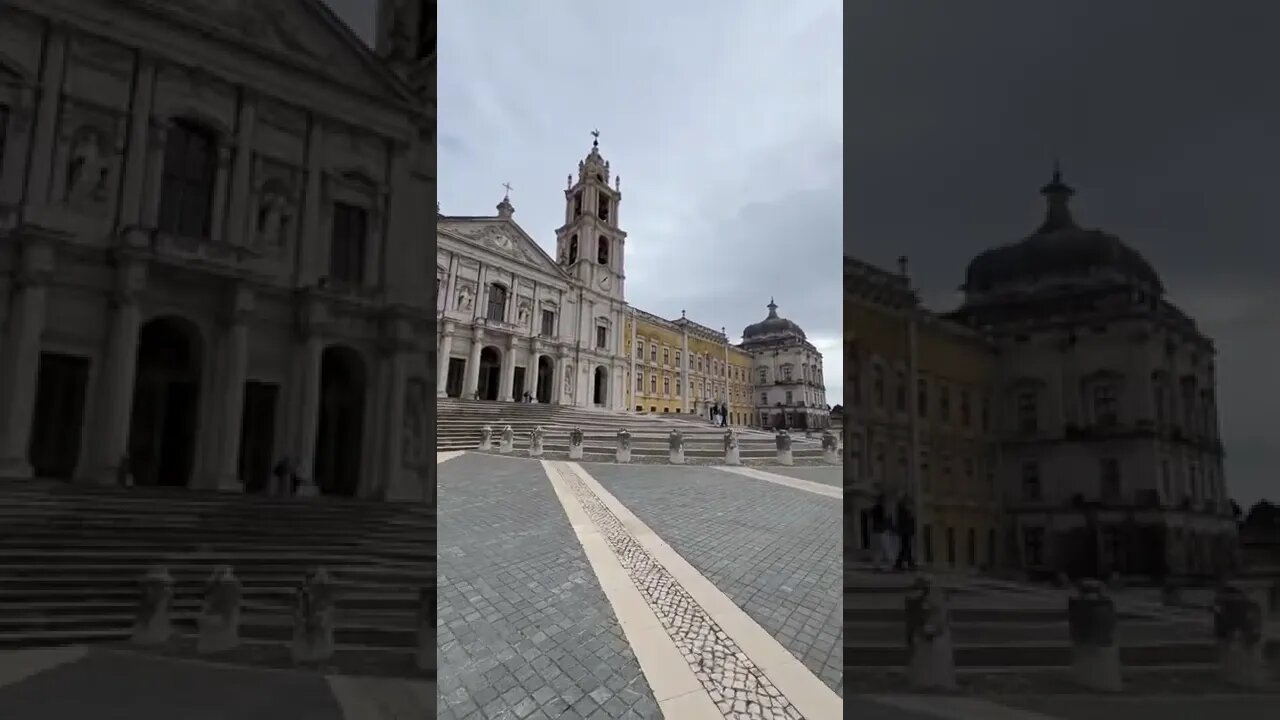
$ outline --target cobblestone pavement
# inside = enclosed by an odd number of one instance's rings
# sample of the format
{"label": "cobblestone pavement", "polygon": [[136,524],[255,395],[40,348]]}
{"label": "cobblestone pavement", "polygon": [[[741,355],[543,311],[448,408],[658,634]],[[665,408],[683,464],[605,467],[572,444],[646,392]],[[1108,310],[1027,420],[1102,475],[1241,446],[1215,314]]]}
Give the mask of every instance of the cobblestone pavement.
{"label": "cobblestone pavement", "polygon": [[854,694],[845,699],[846,716],[866,720],[1169,720],[1212,720],[1223,717],[1247,719],[1270,717],[1274,712],[1277,696],[1241,694],[1230,695],[1113,697],[1093,695],[1060,696],[1050,695],[986,698],[961,698],[946,696],[864,696]]}
{"label": "cobblestone pavement", "polygon": [[[81,658],[61,664],[0,687],[0,718],[7,720],[169,720],[176,717],[185,720],[282,720],[350,720],[326,678],[316,673],[253,669],[202,662],[162,659],[128,653],[91,650]],[[416,711],[402,708],[394,714],[370,716],[378,720],[426,720],[434,715],[431,708],[418,703]],[[5,663],[14,663],[23,651],[5,655]]]}
{"label": "cobblestone pavement", "polygon": [[843,467],[827,465],[821,466],[780,466],[762,467],[756,468],[762,471],[781,475],[835,487],[843,487]]}
{"label": "cobblestone pavement", "polygon": [[582,465],[603,486],[834,691],[843,693],[842,599],[842,505],[839,500],[709,468],[634,467],[611,464]]}
{"label": "cobblestone pavement", "polygon": [[662,714],[540,462],[470,453],[438,466],[438,598],[437,603],[439,684],[438,709],[441,720],[580,718],[659,718]]}

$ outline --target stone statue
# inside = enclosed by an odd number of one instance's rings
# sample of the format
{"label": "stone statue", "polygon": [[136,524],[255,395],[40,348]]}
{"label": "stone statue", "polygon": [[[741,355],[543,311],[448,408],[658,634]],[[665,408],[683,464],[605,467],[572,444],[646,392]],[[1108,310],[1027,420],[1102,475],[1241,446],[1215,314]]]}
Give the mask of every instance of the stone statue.
{"label": "stone statue", "polygon": [[776,449],[776,457],[779,464],[788,466],[793,464],[792,439],[786,429],[779,429],[775,437]]}
{"label": "stone statue", "polygon": [[68,167],[67,186],[67,198],[74,203],[89,200],[99,201],[105,198],[105,188],[108,168],[101,150],[101,136],[98,131],[91,129],[81,134],[74,143]]}
{"label": "stone statue", "polygon": [[678,430],[672,430],[669,435],[668,441],[669,445],[669,461],[673,464],[683,464],[685,459],[684,456],[684,441],[682,433]]}
{"label": "stone statue", "polygon": [[615,457],[616,462],[623,463],[630,462],[631,456],[631,435],[627,429],[620,429],[617,434],[617,445]]}
{"label": "stone statue", "polygon": [[1219,651],[1219,667],[1221,679],[1229,684],[1250,688],[1257,688],[1266,684],[1268,672],[1262,639],[1262,615],[1260,605],[1239,588],[1231,585],[1223,585],[1217,591],[1212,609],[1214,617],[1214,629]]}
{"label": "stone statue", "polygon": [[736,465],[740,464],[740,456],[739,439],[737,433],[731,428],[725,430],[723,437],[723,442],[725,458],[725,464],[730,465]]}
{"label": "stone statue", "polygon": [[206,584],[202,611],[199,621],[199,638],[197,644],[197,652],[203,654],[220,652],[232,649],[239,645],[238,633],[240,616],[241,584],[229,566],[219,566]]}
{"label": "stone statue", "polygon": [[462,311],[471,311],[473,304],[474,290],[468,285],[464,285],[459,288],[455,306]]}
{"label": "stone statue", "polygon": [[486,424],[481,429],[481,438],[480,445],[478,449],[482,451],[489,451],[492,447],[492,436],[493,430],[490,425]]}
{"label": "stone statue", "polygon": [[573,397],[575,395],[576,385],[573,381],[573,366],[570,364],[566,364],[565,370],[564,385],[565,392],[569,397]]}
{"label": "stone statue", "polygon": [[334,650],[334,635],[335,589],[331,578],[323,568],[318,568],[308,573],[296,592],[292,655],[295,663],[314,662],[330,659]]}
{"label": "stone statue", "polygon": [[258,242],[267,246],[278,246],[283,244],[285,227],[288,220],[288,201],[280,194],[276,192],[268,192],[263,196],[259,210],[258,235]]}
{"label": "stone statue", "polygon": [[132,639],[135,644],[144,645],[165,644],[173,634],[170,618],[170,606],[173,595],[173,580],[167,568],[156,565],[141,580],[141,600]]}
{"label": "stone statue", "polygon": [[506,425],[503,429],[500,444],[500,453],[510,453],[513,451],[514,441],[514,431],[511,425]]}
{"label": "stone statue", "polygon": [[528,325],[530,314],[530,305],[526,302],[521,302],[517,310],[517,323],[522,326]]}
{"label": "stone statue", "polygon": [[823,432],[821,439],[821,444],[824,455],[824,460],[829,463],[836,464],[840,463],[841,459],[839,449],[839,444],[837,436],[828,429]]}
{"label": "stone statue", "polygon": [[544,429],[540,426],[536,426],[530,433],[530,457],[541,457],[543,453]]}
{"label": "stone statue", "polygon": [[582,459],[583,455],[584,436],[583,431],[579,428],[575,427],[570,431],[569,440],[569,459]]}
{"label": "stone statue", "polygon": [[1095,580],[1085,580],[1080,583],[1078,596],[1070,598],[1068,602],[1068,615],[1070,636],[1072,643],[1072,668],[1075,679],[1083,686],[1096,690],[1113,692],[1121,689],[1119,650],[1115,636],[1117,617],[1114,602],[1105,595],[1103,584]]}
{"label": "stone statue", "polygon": [[906,632],[909,656],[908,665],[908,675],[912,685],[920,688],[954,690],[957,686],[954,665],[954,653],[951,640],[949,613],[944,591],[922,576],[916,580],[911,593],[905,599]]}

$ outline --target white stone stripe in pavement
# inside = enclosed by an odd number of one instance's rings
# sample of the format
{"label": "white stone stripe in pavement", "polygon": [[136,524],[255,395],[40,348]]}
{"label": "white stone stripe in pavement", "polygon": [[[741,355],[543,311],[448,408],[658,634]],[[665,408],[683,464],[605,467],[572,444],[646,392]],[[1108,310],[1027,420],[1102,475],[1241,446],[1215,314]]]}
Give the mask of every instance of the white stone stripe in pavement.
{"label": "white stone stripe in pavement", "polygon": [[863,696],[868,699],[880,704],[916,713],[933,716],[946,720],[1061,720],[1052,716],[1014,708],[974,698],[931,695],[888,695],[884,696]]}
{"label": "white stone stripe in pavement", "polygon": [[463,455],[466,451],[437,451],[437,465],[448,461],[456,457]]}
{"label": "white stone stripe in pavement", "polygon": [[753,468],[738,466],[714,466],[716,469],[786,486],[838,499],[843,499],[843,489],[816,482],[763,471]]}
{"label": "white stone stripe in pavement", "polygon": [[[664,541],[578,464],[570,462],[549,464],[563,466],[572,471],[621,523],[639,545],[663,567],[784,696],[808,720],[834,720],[842,717],[843,705],[841,698],[789,652],[769,633],[753,620],[726,595]],[[688,666],[681,657],[681,665]]]}
{"label": "white stone stripe in pavement", "polygon": [[436,717],[436,697],[427,682],[364,677],[326,676],[329,686],[346,720],[428,720]]}
{"label": "white stone stripe in pavement", "polygon": [[77,661],[85,657],[88,651],[86,647],[81,645],[59,647],[23,649],[0,652],[0,687],[18,683],[38,674],[65,664]]}
{"label": "white stone stripe in pavement", "polygon": [[605,595],[608,599],[659,706],[665,717],[722,720],[723,717],[664,628],[611,549],[560,474],[563,463],[542,462],[543,467]]}

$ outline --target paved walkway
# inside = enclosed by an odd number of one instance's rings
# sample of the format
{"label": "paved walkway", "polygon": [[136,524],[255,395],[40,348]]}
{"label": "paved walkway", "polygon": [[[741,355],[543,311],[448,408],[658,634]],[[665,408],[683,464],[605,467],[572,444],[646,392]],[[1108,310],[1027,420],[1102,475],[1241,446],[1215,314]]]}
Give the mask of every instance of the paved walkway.
{"label": "paved walkway", "polygon": [[435,716],[435,691],[427,682],[327,676],[306,672],[233,667],[200,661],[166,659],[119,651],[72,646],[68,647],[0,652],[0,717],[4,720],[167,720],[178,717],[187,720],[281,720],[427,720]]}
{"label": "paved walkway", "polygon": [[839,499],[786,484],[706,468],[548,462],[470,454],[439,459],[439,537],[440,718],[777,718],[823,720],[841,717],[840,678],[841,519]]}
{"label": "paved walkway", "polygon": [[1137,696],[1115,697],[1083,695],[1046,695],[988,700],[969,698],[914,695],[892,696],[851,696],[845,700],[849,716],[864,720],[1171,720],[1217,720],[1224,717],[1245,719],[1272,717],[1280,698],[1275,695],[1242,695]]}

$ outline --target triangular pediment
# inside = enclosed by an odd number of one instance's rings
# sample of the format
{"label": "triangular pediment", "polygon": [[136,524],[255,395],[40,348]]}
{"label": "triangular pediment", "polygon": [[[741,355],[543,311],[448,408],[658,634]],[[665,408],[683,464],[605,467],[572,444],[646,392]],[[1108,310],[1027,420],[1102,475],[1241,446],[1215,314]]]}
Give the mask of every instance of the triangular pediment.
{"label": "triangular pediment", "polygon": [[475,246],[484,251],[508,258],[551,275],[566,277],[562,268],[514,221],[502,218],[458,218],[440,217],[437,224],[438,232],[448,237],[452,237]]}
{"label": "triangular pediment", "polygon": [[163,11],[195,25],[208,24],[230,32],[242,41],[306,66],[345,86],[365,91],[381,89],[390,94],[404,94],[404,88],[370,48],[320,0],[165,0]]}

